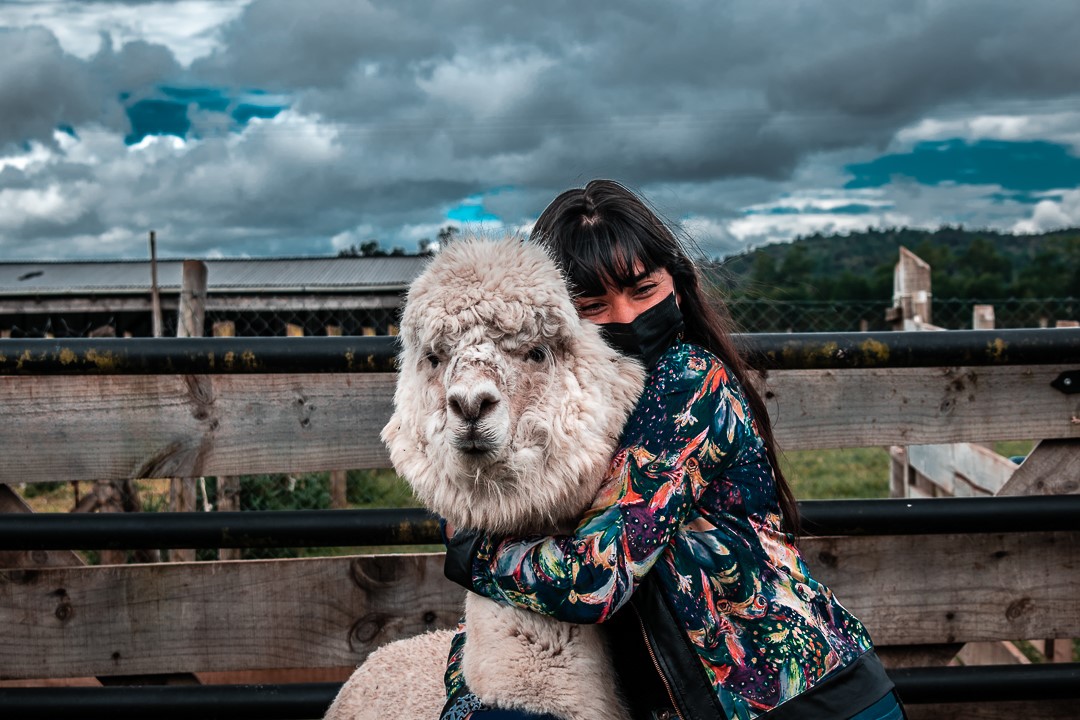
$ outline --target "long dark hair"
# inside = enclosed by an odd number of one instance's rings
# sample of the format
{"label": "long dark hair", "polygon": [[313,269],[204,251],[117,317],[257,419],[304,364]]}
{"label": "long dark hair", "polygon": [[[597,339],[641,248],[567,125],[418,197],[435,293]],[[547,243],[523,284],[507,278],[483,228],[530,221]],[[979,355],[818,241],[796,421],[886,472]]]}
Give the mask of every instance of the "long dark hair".
{"label": "long dark hair", "polygon": [[764,402],[748,377],[748,367],[732,341],[732,321],[720,297],[709,298],[701,280],[699,269],[674,233],[642,199],[621,184],[610,180],[593,180],[582,189],[571,189],[557,196],[540,216],[533,228],[530,239],[549,248],[565,274],[573,292],[587,296],[602,295],[609,284],[628,287],[635,283],[635,264],[640,263],[647,274],[664,267],[672,275],[684,319],[686,340],[702,346],[718,357],[739,382],[753,414],[775,477],[784,531],[798,533],[798,511],[795,499],[778,463],[774,436]]}

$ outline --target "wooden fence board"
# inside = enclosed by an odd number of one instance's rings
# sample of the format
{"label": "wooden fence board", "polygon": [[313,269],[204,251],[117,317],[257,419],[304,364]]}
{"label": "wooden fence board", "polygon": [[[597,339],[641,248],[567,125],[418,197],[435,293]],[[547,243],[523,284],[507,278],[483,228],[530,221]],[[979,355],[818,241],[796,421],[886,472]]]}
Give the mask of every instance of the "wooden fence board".
{"label": "wooden fence board", "polygon": [[859,447],[1000,440],[1080,437],[1080,425],[1071,420],[1080,413],[1080,398],[1064,395],[1048,385],[1066,366],[922,368],[780,371],[770,373],[764,392],[778,443],[784,449]]}
{"label": "wooden fence board", "polygon": [[1059,440],[1042,440],[1027,457],[1010,479],[999,491],[999,495],[1041,495],[1080,494],[1080,440],[1057,439]]}
{"label": "wooden fence board", "polygon": [[908,457],[912,468],[930,479],[932,483],[952,496],[993,495],[1001,489],[1017,469],[1017,465],[1008,459],[983,446],[970,443],[914,445],[908,447]]}
{"label": "wooden fence board", "polygon": [[1080,626],[1080,572],[1080,533],[996,534],[992,535],[891,536],[816,538],[803,540],[803,553],[816,578],[832,588],[845,606],[866,622],[876,643],[884,645],[986,641],[1043,637],[1073,637]]}
{"label": "wooden fence board", "polygon": [[379,433],[390,414],[394,374],[382,374],[182,376],[0,377],[0,444],[5,454],[0,469],[0,482],[19,482],[300,472],[390,466]]}
{"label": "wooden fence board", "polygon": [[0,571],[0,616],[6,629],[0,642],[0,679],[60,676],[121,675],[252,669],[340,667],[354,664],[382,643],[431,629],[453,627],[462,612],[464,591],[442,578],[442,555],[389,555],[356,557],[115,566],[88,568]]}
{"label": "wooden fence board", "polygon": [[[5,448],[0,483],[268,473],[388,467],[388,459],[378,434],[391,412],[394,374],[372,374],[24,377],[0,376],[0,447]],[[1080,438],[1080,425],[1070,419],[1080,412],[1080,399],[1054,391],[1048,384],[1065,366],[1004,367],[772,372],[765,388],[779,446],[786,450],[1035,438]]]}
{"label": "wooden fence board", "polygon": [[[452,627],[461,612],[463,592],[443,578],[441,553],[284,560],[0,571],[0,678],[214,671],[295,667],[339,667],[359,662],[375,646],[429,629]],[[812,569],[869,628],[878,645],[900,645],[1080,635],[1080,532],[996,535],[805,538],[804,555]]]}

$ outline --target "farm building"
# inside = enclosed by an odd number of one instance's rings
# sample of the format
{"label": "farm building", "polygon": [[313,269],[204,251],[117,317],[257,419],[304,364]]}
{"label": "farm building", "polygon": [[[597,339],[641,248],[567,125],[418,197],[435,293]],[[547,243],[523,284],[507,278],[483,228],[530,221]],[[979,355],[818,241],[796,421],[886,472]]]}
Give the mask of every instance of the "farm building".
{"label": "farm building", "polygon": [[[377,257],[326,257],[209,259],[202,261],[207,268],[206,335],[210,335],[214,322],[233,322],[236,335],[286,335],[290,325],[308,335],[343,334],[388,334],[408,283],[418,275],[429,256],[405,255]],[[0,262],[0,333],[12,337],[152,336],[151,266],[149,261],[121,260],[113,261]],[[175,335],[183,260],[163,260],[156,263],[164,335]]]}

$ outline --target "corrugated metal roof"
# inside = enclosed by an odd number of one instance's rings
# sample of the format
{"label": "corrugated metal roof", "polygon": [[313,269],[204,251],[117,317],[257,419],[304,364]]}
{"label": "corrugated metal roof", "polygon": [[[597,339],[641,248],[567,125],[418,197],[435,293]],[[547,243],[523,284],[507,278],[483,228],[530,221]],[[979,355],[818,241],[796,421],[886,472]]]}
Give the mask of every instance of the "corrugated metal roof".
{"label": "corrugated metal roof", "polygon": [[[314,292],[401,291],[421,272],[430,256],[390,256],[356,258],[320,257],[233,259],[206,259],[209,288],[218,292]],[[150,292],[150,261],[93,261],[49,262],[0,262],[0,295],[54,295]],[[158,262],[158,285],[161,290],[176,292],[180,289],[182,260],[163,260]]]}

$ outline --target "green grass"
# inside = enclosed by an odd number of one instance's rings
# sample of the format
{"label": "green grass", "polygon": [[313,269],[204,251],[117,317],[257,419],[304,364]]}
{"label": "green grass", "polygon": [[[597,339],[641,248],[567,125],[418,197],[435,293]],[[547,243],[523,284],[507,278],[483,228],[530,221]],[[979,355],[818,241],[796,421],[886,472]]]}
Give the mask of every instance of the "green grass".
{"label": "green grass", "polygon": [[883,448],[846,448],[842,449],[792,451],[780,455],[781,469],[797,499],[883,498],[889,496],[889,452]]}
{"label": "green grass", "polygon": [[[790,451],[780,456],[781,467],[797,499],[885,498],[889,493],[889,454],[886,448],[847,448],[843,449]],[[325,473],[311,473],[298,476],[270,475],[244,478],[242,495],[245,510],[329,508],[329,476]],[[350,508],[403,508],[420,506],[406,483],[391,470],[352,470],[347,474],[347,500]],[[74,505],[70,483],[37,485],[27,493],[30,504],[39,512],[65,512]],[[284,552],[293,556],[333,555],[363,553],[438,551],[442,545],[426,546],[385,546],[358,548],[303,548]],[[163,510],[167,496],[167,481],[138,481],[145,511]],[[1034,441],[1009,441],[994,443],[995,451],[1007,457],[1022,457],[1032,450]],[[216,479],[208,477],[208,489],[212,503],[216,498]],[[253,556],[278,556],[282,551],[252,551]]]}

